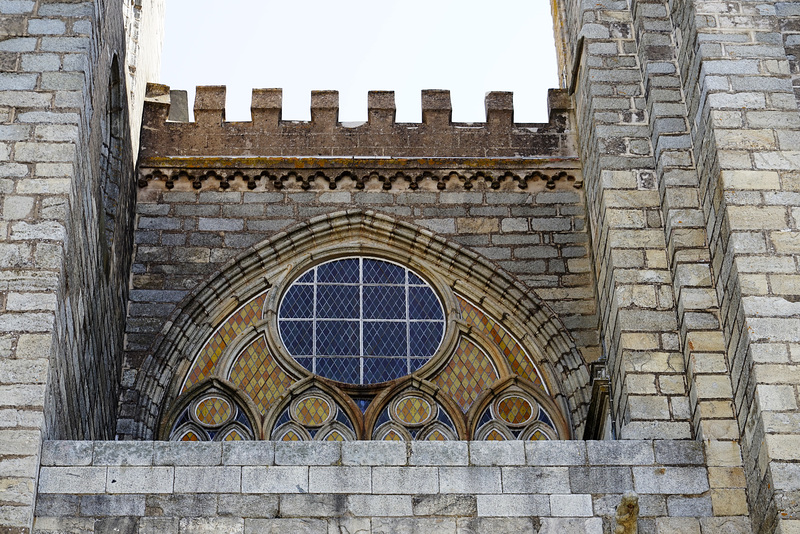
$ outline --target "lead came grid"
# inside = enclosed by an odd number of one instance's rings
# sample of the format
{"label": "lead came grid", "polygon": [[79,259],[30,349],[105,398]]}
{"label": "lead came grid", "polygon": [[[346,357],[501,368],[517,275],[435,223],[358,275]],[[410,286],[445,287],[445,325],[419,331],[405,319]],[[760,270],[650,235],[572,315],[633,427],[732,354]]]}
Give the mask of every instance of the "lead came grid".
{"label": "lead came grid", "polygon": [[444,334],[444,313],[438,298],[427,283],[404,267],[388,262],[371,258],[349,258],[330,262],[314,267],[295,281],[285,295],[279,309],[279,323],[281,338],[289,353],[308,370],[321,376],[348,383],[367,384],[387,381],[413,372],[423,365],[437,350]]}

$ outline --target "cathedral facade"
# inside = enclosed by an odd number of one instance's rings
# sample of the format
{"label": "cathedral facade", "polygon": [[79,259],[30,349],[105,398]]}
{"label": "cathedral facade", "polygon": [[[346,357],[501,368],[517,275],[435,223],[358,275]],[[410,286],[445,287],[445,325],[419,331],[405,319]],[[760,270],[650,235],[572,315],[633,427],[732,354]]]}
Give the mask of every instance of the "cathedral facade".
{"label": "cathedral facade", "polygon": [[249,122],[226,122],[224,86],[198,87],[190,122],[185,92],[156,84],[162,4],[0,0],[0,183],[3,187],[0,322],[0,532],[572,532],[800,533],[800,408],[800,163],[796,49],[800,44],[800,3],[679,0],[587,3],[555,0],[553,14],[562,88],[549,92],[549,123],[516,123],[510,93],[487,93],[485,123],[453,123],[448,91],[422,91],[422,123],[396,123],[393,92],[370,91],[367,123],[341,124],[336,91],[312,91],[310,122],[284,121],[279,89],[255,89]]}

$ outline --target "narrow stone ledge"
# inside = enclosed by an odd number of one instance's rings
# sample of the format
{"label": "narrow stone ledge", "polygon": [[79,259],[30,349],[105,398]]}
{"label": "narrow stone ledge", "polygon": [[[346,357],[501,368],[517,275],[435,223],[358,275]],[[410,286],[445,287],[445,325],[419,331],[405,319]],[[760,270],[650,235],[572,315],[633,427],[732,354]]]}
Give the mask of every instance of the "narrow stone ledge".
{"label": "narrow stone ledge", "polygon": [[98,466],[147,466],[152,465],[154,453],[154,442],[120,441],[109,441],[107,442],[95,442],[94,446],[93,465]]}
{"label": "narrow stone ledge", "polygon": [[154,442],[154,465],[174,465],[191,466],[214,465],[221,465],[222,448],[222,444],[218,442]]}
{"label": "narrow stone ledge", "polygon": [[653,442],[648,440],[620,440],[616,441],[586,441],[587,447],[589,464],[594,465],[652,465],[655,460],[653,448]]}
{"label": "narrow stone ledge", "polygon": [[586,442],[582,441],[530,441],[525,443],[526,459],[528,465],[541,466],[560,466],[583,465],[587,464],[587,458]]}
{"label": "narrow stone ledge", "polygon": [[45,441],[42,446],[41,466],[74,466],[91,465],[94,445],[94,442],[88,441]]}
{"label": "narrow stone ledge", "polygon": [[391,465],[401,466],[406,464],[407,460],[407,446],[405,442],[375,441],[355,441],[342,443],[342,465],[366,465],[370,466]]}
{"label": "narrow stone ledge", "polygon": [[469,444],[470,454],[470,461],[471,465],[492,466],[525,465],[525,453],[524,442],[520,441],[490,441],[482,442],[476,441]]}
{"label": "narrow stone ledge", "polygon": [[409,461],[409,465],[418,466],[465,466],[469,464],[468,443],[464,441],[444,442],[436,442],[414,441],[410,443],[411,451]]}
{"label": "narrow stone ledge", "polygon": [[335,465],[341,463],[341,444],[330,442],[275,442],[275,455],[274,459],[276,465]]}
{"label": "narrow stone ledge", "polygon": [[271,441],[237,441],[233,442],[224,442],[222,446],[222,465],[243,465],[266,466],[274,464],[274,454],[275,444]]}

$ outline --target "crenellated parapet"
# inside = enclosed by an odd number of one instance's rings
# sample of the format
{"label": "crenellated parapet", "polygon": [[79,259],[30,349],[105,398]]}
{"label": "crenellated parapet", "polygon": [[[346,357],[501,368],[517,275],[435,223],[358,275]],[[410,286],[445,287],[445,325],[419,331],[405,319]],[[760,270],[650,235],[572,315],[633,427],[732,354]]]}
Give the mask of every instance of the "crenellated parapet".
{"label": "crenellated parapet", "polygon": [[491,92],[486,95],[485,105],[487,118],[485,123],[453,123],[449,90],[426,90],[422,92],[422,123],[397,123],[394,91],[370,91],[368,101],[368,121],[355,125],[339,122],[339,96],[337,91],[311,91],[311,121],[282,121],[282,91],[278,89],[253,89],[250,122],[225,122],[225,86],[197,86],[194,108],[195,122],[187,122],[188,111],[185,100],[165,85],[149,84],[145,105],[141,150],[142,161],[160,157],[338,157],[377,158],[544,158],[578,159],[571,118],[572,100],[564,90],[550,90],[549,101],[549,123],[515,123],[511,92]]}

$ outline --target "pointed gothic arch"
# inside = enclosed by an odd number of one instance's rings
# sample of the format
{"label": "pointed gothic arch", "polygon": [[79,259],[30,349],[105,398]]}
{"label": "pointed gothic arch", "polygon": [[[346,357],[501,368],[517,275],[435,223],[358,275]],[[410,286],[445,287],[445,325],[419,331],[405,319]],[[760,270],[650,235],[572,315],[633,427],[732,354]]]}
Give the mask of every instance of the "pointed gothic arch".
{"label": "pointed gothic arch", "polygon": [[[375,256],[399,263],[422,273],[430,280],[451,292],[450,301],[464,299],[474,304],[505,327],[509,336],[526,348],[541,370],[543,385],[570,424],[573,434],[580,435],[590,398],[587,366],[570,335],[555,313],[528,288],[473,251],[444,239],[429,231],[375,212],[355,210],[317,217],[272,237],[232,261],[185,299],[165,326],[138,374],[135,387],[138,400],[139,430],[141,438],[152,438],[157,424],[180,396],[186,373],[197,352],[230,315],[249,301],[267,291],[265,310],[261,319],[269,324],[281,293],[304,268],[330,259],[356,255]],[[454,321],[451,301],[448,305],[448,322]]]}

